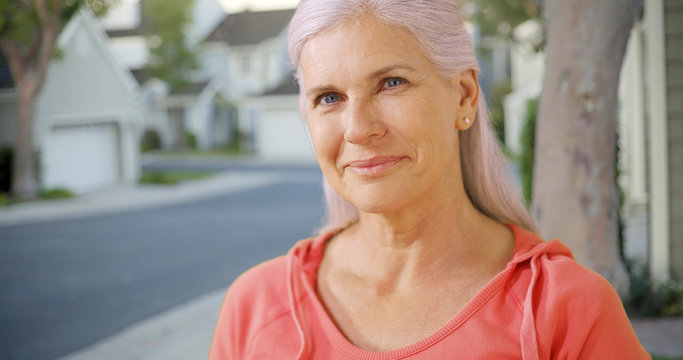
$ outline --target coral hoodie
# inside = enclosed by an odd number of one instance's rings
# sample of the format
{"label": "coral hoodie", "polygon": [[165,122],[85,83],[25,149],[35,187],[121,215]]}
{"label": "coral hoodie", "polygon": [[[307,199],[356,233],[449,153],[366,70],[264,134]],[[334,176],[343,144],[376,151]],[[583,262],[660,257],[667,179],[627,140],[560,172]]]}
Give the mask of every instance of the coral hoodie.
{"label": "coral hoodie", "polygon": [[482,289],[446,324],[430,336],[417,343],[388,352],[373,352],[357,348],[344,337],[326,312],[315,291],[316,272],[323,256],[324,244],[333,234],[328,234],[299,242],[288,254],[257,266],[239,277],[229,289],[220,312],[209,356],[209,360],[240,359],[522,359],[650,359],[631,327],[617,294],[605,279],[575,262],[569,249],[556,240],[545,242],[534,234],[511,224],[515,239],[514,255],[505,268]]}

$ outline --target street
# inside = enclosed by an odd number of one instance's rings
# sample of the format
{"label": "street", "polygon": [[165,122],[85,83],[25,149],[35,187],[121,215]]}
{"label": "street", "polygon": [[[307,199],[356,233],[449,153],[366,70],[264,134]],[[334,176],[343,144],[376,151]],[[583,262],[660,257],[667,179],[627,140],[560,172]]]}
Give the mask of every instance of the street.
{"label": "street", "polygon": [[320,223],[322,215],[322,192],[319,172],[307,170],[287,169],[288,174],[300,172],[300,176],[286,178],[272,185],[208,199],[154,209],[69,220],[0,227],[0,356],[3,360],[52,359],[77,350],[113,334],[129,325],[213,290],[226,287],[243,271],[260,262],[284,253],[298,240],[309,236]]}

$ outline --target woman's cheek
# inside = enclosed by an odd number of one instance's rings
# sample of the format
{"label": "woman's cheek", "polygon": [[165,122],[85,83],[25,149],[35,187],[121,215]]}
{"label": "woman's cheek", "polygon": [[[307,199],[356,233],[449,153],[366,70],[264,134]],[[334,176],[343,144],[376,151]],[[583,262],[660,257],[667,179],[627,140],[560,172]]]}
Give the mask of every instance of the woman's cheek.
{"label": "woman's cheek", "polygon": [[322,159],[327,158],[331,156],[330,152],[339,146],[334,143],[338,143],[343,137],[343,132],[340,137],[338,126],[334,126],[333,120],[331,119],[316,117],[313,122],[309,122],[309,128],[317,156]]}

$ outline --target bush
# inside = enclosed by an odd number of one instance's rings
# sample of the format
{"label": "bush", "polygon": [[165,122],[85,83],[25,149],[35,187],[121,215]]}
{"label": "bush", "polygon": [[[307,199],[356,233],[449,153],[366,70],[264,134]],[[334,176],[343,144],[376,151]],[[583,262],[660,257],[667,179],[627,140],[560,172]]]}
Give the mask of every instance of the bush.
{"label": "bush", "polygon": [[0,192],[0,206],[7,206],[11,204],[10,200],[7,193],[4,193]]}
{"label": "bush", "polygon": [[188,150],[196,150],[197,148],[197,138],[195,134],[188,132],[187,131],[185,135],[186,139],[186,143]]}
{"label": "bush", "polygon": [[626,262],[626,266],[629,273],[630,281],[630,290],[629,295],[624,304],[627,311],[632,315],[648,317],[667,316],[678,316],[683,315],[683,284],[674,280],[664,283],[654,284],[650,277],[648,267],[636,266],[630,262]]}
{"label": "bush", "polygon": [[12,147],[2,147],[0,150],[0,192],[4,193],[8,193],[10,189],[11,184],[11,180],[13,157],[13,151]]}
{"label": "bush", "polygon": [[152,129],[145,130],[141,139],[141,151],[144,152],[151,150],[156,150],[161,148],[161,140],[160,136],[156,130]]}
{"label": "bush", "polygon": [[496,134],[501,144],[505,144],[505,121],[503,101],[505,97],[512,91],[511,81],[504,81],[494,85],[490,100],[491,104],[490,115],[490,119],[492,127]]}
{"label": "bush", "polygon": [[525,122],[522,130],[520,142],[521,144],[521,153],[518,162],[520,169],[520,174],[522,186],[522,192],[527,205],[528,207],[531,202],[533,182],[533,172],[535,153],[534,155],[535,141],[536,117],[538,99],[534,98],[529,100],[527,103],[527,109]]}

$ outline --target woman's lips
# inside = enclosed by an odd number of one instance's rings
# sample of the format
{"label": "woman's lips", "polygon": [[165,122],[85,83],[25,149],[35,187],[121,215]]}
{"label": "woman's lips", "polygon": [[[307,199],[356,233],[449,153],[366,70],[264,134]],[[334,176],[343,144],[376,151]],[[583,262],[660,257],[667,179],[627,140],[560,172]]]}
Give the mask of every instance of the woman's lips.
{"label": "woman's lips", "polygon": [[391,168],[404,158],[400,156],[380,156],[378,157],[374,157],[369,159],[354,161],[347,163],[346,168],[349,169],[357,174],[365,176],[376,176]]}

